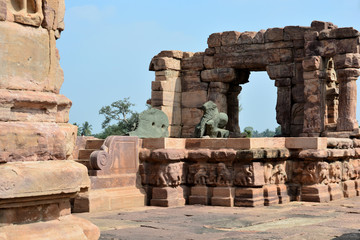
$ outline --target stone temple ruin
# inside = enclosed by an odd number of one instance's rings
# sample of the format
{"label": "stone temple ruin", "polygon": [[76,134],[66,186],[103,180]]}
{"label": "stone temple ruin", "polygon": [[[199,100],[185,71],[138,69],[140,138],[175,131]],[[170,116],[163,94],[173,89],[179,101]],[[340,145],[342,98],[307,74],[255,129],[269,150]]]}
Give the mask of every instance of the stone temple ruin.
{"label": "stone temple ruin", "polygon": [[[360,196],[360,136],[356,119],[356,81],[360,73],[360,34],[352,28],[338,28],[331,23],[315,21],[308,27],[293,26],[250,32],[227,32],[211,34],[208,40],[209,48],[199,53],[175,51],[163,51],[152,59],[149,69],[155,71],[156,78],[152,85],[151,106],[164,111],[168,118],[170,138],[140,138],[133,136],[111,136],[105,140],[76,138],[76,127],[67,123],[71,101],[58,93],[64,80],[55,43],[64,29],[63,17],[65,9],[63,0],[0,0],[0,42],[1,46],[0,89],[0,239],[47,239],[57,234],[66,239],[99,239],[99,229],[91,223],[70,213],[75,212],[88,212],[112,210],[136,206],[180,206],[186,204],[197,204],[227,206],[252,206],[280,204],[295,201],[327,202],[345,197]],[[251,71],[266,71],[278,89],[277,108],[277,120],[282,129],[282,136],[274,138],[237,138],[240,134],[237,97],[241,90],[241,84],[247,83]],[[229,118],[226,128],[231,138],[193,138],[194,131],[203,114],[199,108],[210,100],[216,103],[220,112],[228,113]]]}
{"label": "stone temple ruin", "polygon": [[308,137],[328,136],[333,137],[358,135],[358,124],[356,120],[356,79],[360,75],[359,64],[359,37],[358,32],[352,28],[338,28],[330,23],[314,21],[310,27],[289,26],[284,28],[273,28],[256,32],[246,32],[242,33],[234,31],[211,34],[208,39],[208,48],[203,52],[194,53],[177,51],[163,51],[153,58],[150,65],[150,70],[156,72],[156,79],[152,84],[151,105],[164,111],[168,115],[171,126],[170,132],[172,137],[193,137],[194,127],[200,120],[202,113],[198,108],[208,100],[214,101],[218,106],[220,111],[229,114],[229,121],[227,128],[234,136],[238,136],[240,132],[238,118],[238,96],[241,91],[241,85],[248,83],[249,76],[251,71],[266,71],[277,87],[276,119],[281,126],[283,136],[300,137]]}

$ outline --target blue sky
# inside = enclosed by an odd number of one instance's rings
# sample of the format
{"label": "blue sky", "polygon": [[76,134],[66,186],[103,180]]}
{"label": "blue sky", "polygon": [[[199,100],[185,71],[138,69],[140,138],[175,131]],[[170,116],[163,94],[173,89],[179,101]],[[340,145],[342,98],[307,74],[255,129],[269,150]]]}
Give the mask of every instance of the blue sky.
{"label": "blue sky", "polygon": [[[226,31],[256,31],[273,27],[281,27],[292,25],[309,26],[313,20],[329,21],[341,27],[352,26],[360,31],[360,0],[305,0],[301,1],[285,0],[265,0],[261,1],[249,0],[140,0],[136,1],[110,0],[65,0],[66,5],[65,30],[57,43],[61,57],[61,62],[65,75],[65,80],[61,90],[63,94],[72,100],[73,104],[70,114],[70,122],[82,123],[87,120],[93,127],[93,133],[101,132],[101,124],[103,117],[98,114],[100,108],[117,100],[130,96],[130,101],[136,104],[134,110],[140,112],[145,109],[146,100],[151,97],[151,82],[155,78],[154,73],[147,70],[152,57],[162,50],[203,51],[207,48],[207,38],[211,33]],[[274,129],[277,125],[275,118],[276,88],[265,72],[251,73],[249,84],[244,85],[240,100],[243,110],[240,115],[240,127],[252,126],[261,132],[267,128]],[[358,106],[358,120],[360,115],[360,106]]]}

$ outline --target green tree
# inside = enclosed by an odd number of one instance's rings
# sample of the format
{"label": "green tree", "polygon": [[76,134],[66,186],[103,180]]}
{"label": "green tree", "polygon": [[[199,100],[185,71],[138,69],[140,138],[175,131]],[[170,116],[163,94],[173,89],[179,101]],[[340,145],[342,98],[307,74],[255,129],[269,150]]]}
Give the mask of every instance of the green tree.
{"label": "green tree", "polygon": [[[131,110],[131,107],[136,106],[128,100],[130,98],[124,98],[123,100],[119,100],[112,103],[111,105],[102,107],[99,111],[99,114],[105,116],[105,120],[102,123],[103,132],[95,135],[95,137],[104,139],[111,135],[125,135],[129,132],[135,129],[138,121],[139,115],[138,113]],[[115,125],[110,123],[115,122]]]}
{"label": "green tree", "polygon": [[275,135],[277,136],[281,136],[282,132],[281,131],[281,126],[278,126],[275,130]]}
{"label": "green tree", "polygon": [[247,138],[251,138],[253,135],[253,131],[254,131],[253,127],[247,126],[249,127],[245,127],[244,129],[244,133],[245,133]]}
{"label": "green tree", "polygon": [[86,120],[78,130],[80,130],[80,135],[83,136],[90,136],[91,134],[92,129],[92,125],[90,124],[89,124]]}

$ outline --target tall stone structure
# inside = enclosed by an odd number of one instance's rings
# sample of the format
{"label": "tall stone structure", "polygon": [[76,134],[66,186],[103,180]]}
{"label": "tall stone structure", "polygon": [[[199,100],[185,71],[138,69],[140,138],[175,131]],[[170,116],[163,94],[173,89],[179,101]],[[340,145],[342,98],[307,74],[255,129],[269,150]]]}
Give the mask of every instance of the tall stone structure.
{"label": "tall stone structure", "polygon": [[68,123],[71,101],[59,93],[63,80],[63,72],[59,64],[59,54],[55,44],[64,28],[64,15],[65,11],[64,0],[0,0],[0,7],[0,156],[0,239],[49,239],[53,235],[61,235],[69,239],[97,239],[99,235],[98,229],[89,222],[73,217],[70,213],[70,199],[83,189],[88,188],[90,184],[86,167],[73,161],[68,160],[72,153],[74,147],[76,135],[76,127]]}
{"label": "tall stone structure", "polygon": [[360,73],[360,36],[358,31],[352,28],[340,28],[328,22],[313,21],[310,27],[290,26],[282,28],[272,28],[255,32],[239,32],[233,31],[211,34],[208,39],[208,48],[203,52],[194,53],[177,51],[163,51],[153,58],[149,68],[157,74],[152,86],[151,106],[162,110],[168,115],[170,123],[170,137],[192,137],[196,125],[202,117],[202,112],[199,108],[210,99],[218,105],[219,111],[227,113],[229,117],[227,128],[233,138],[240,134],[238,119],[238,95],[241,91],[241,84],[247,84],[251,71],[266,71],[271,79],[276,81],[277,93],[276,118],[281,127],[283,135],[295,137],[299,136],[308,137],[322,136],[337,137],[346,137],[359,134],[356,118],[356,80]]}

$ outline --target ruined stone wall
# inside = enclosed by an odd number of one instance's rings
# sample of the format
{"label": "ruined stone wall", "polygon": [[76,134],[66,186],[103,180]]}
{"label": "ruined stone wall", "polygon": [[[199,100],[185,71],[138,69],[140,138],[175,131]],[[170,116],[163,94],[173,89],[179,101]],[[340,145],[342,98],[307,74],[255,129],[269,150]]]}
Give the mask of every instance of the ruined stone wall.
{"label": "ruined stone wall", "polygon": [[347,136],[351,134],[358,134],[358,126],[355,118],[356,94],[356,86],[355,81],[360,74],[359,53],[359,32],[351,28],[338,28],[330,23],[314,21],[310,27],[290,26],[282,28],[272,28],[255,32],[239,32],[233,31],[211,34],[208,39],[208,48],[203,52],[193,53],[177,51],[163,51],[153,58],[149,69],[156,72],[156,78],[152,85],[152,92],[151,105],[165,111],[170,121],[170,137],[193,137],[195,125],[201,120],[202,112],[199,108],[208,100],[214,101],[218,106],[219,110],[229,115],[228,129],[231,137],[237,137],[240,133],[238,118],[238,95],[241,91],[241,85],[247,83],[251,71],[266,71],[270,79],[274,80],[277,91],[276,118],[281,127],[283,136],[326,136],[334,132],[347,132]]}
{"label": "ruined stone wall", "polygon": [[60,57],[55,43],[64,29],[64,18],[65,8],[64,1],[54,0],[35,1],[17,0],[1,0],[0,5],[0,43],[1,47],[0,70],[0,162],[37,160],[66,159],[70,157],[74,146],[76,135],[76,127],[67,123],[69,119],[69,112],[71,105],[71,101],[59,93],[64,77],[59,62]]}

